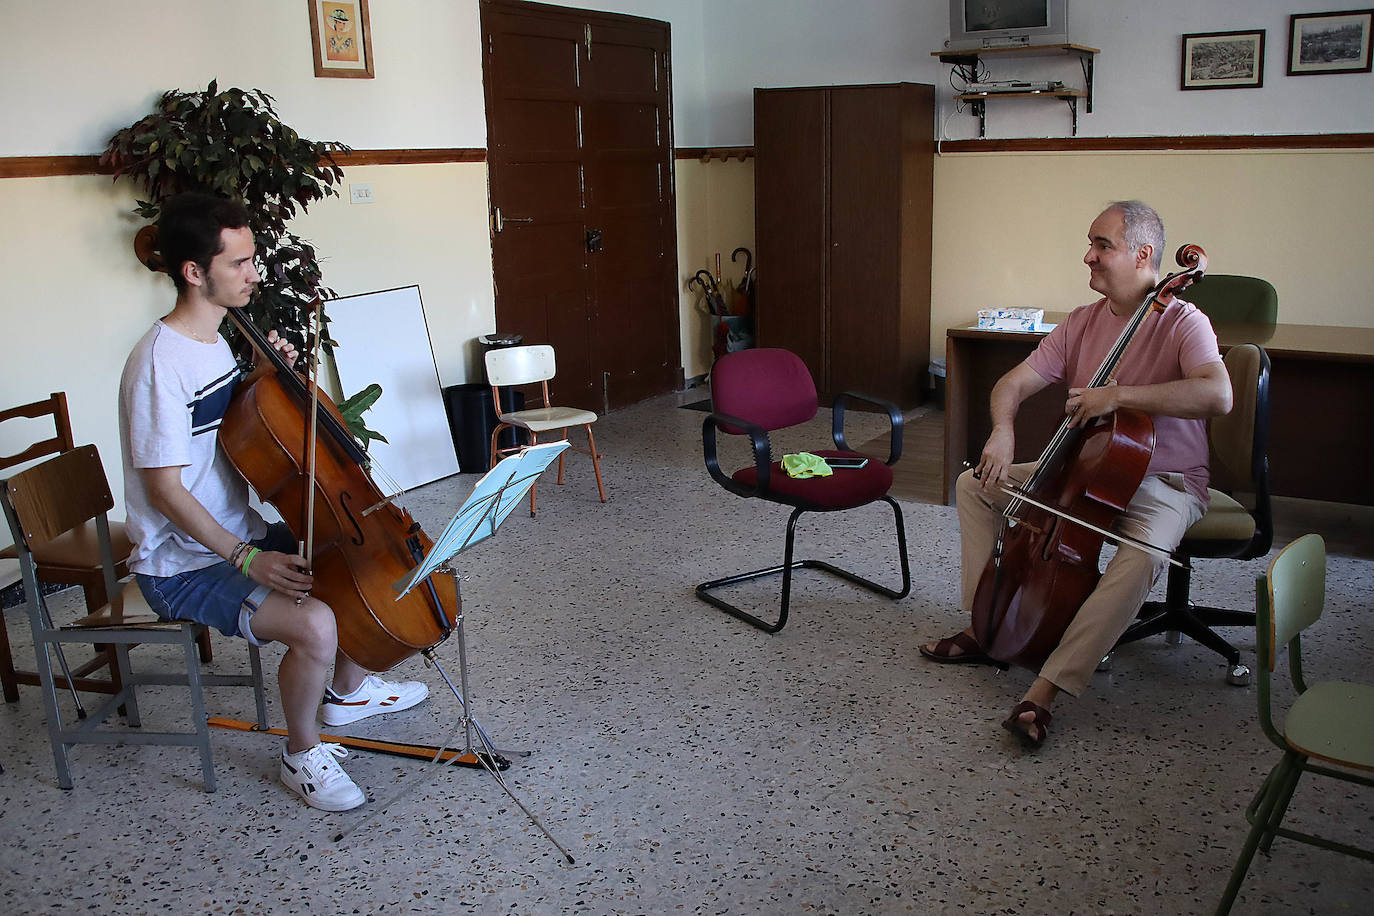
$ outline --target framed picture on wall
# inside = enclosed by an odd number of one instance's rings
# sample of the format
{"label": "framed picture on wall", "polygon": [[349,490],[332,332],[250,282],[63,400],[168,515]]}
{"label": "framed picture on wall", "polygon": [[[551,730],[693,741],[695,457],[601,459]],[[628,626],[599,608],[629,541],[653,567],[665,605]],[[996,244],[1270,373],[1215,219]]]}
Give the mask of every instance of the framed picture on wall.
{"label": "framed picture on wall", "polygon": [[374,78],[374,73],[370,25],[367,0],[306,0],[309,8],[315,77],[358,78]]}
{"label": "framed picture on wall", "polygon": [[1310,75],[1358,72],[1371,72],[1371,27],[1374,23],[1374,9],[1320,13],[1295,14],[1290,17],[1290,28],[1287,75]]}
{"label": "framed picture on wall", "polygon": [[1265,41],[1265,30],[1185,34],[1182,37],[1181,90],[1252,88],[1262,87]]}

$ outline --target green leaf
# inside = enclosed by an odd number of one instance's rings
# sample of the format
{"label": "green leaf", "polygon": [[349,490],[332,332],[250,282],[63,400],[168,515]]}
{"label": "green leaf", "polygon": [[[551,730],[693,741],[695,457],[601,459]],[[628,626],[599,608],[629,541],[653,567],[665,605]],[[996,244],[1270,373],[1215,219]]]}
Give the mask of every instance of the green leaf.
{"label": "green leaf", "polygon": [[377,383],[371,383],[360,391],[338,404],[339,412],[350,421],[360,419],[363,412],[371,408],[380,397],[382,393],[382,387]]}

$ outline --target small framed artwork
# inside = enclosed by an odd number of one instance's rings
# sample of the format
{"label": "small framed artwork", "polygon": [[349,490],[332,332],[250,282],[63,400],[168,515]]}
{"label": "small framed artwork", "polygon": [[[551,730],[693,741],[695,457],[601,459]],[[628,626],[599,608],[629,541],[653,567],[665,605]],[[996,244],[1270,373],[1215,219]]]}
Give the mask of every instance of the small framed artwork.
{"label": "small framed artwork", "polygon": [[1262,87],[1265,43],[1265,30],[1240,31],[1184,34],[1182,40],[1181,90],[1253,88]]}
{"label": "small framed artwork", "polygon": [[1371,27],[1374,23],[1374,9],[1291,15],[1287,75],[1314,75],[1371,71]]}
{"label": "small framed artwork", "polygon": [[315,77],[358,78],[374,78],[370,24],[367,0],[306,0],[309,8]]}

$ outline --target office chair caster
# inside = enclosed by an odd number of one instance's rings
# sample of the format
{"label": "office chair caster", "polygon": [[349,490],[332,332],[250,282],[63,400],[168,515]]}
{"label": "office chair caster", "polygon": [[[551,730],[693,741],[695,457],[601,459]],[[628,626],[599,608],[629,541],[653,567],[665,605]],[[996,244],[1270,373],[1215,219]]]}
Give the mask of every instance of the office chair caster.
{"label": "office chair caster", "polygon": [[1246,664],[1238,663],[1230,667],[1226,679],[1228,684],[1235,686],[1248,686],[1252,684],[1253,680],[1253,675],[1251,669]]}

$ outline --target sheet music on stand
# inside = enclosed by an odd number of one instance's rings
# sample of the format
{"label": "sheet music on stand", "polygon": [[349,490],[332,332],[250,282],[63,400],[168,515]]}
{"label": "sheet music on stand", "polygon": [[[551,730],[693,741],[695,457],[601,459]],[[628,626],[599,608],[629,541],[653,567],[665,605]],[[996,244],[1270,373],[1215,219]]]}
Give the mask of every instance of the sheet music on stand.
{"label": "sheet music on stand", "polygon": [[[440,764],[452,738],[461,730],[466,731],[466,748],[457,758],[471,758],[492,777],[539,831],[559,850],[570,865],[575,859],[508,786],[500,771],[509,766],[471,711],[460,582],[463,578],[449,561],[459,553],[492,535],[517,504],[522,502],[541,473],[571,444],[564,440],[530,446],[502,460],[476,483],[472,491],[418,566],[393,586],[399,598],[437,572],[452,576],[458,600],[458,614],[454,629],[459,654],[461,691],[453,684],[431,649],[421,653],[432,664],[462,707],[462,718],[434,755],[429,768]],[[389,798],[353,826],[334,835],[334,842],[341,842],[345,836],[375,819],[424,775],[418,772]],[[474,735],[479,739],[481,751],[473,746]]]}
{"label": "sheet music on stand", "polygon": [[408,575],[393,586],[397,591],[397,600],[463,550],[495,534],[496,529],[518,503],[522,501],[539,476],[570,444],[567,440],[530,446],[500,462],[477,482],[472,492],[434,543],[423,562]]}

